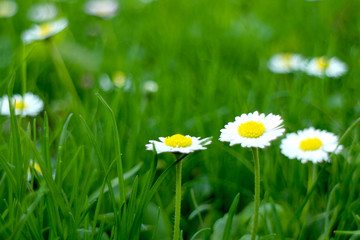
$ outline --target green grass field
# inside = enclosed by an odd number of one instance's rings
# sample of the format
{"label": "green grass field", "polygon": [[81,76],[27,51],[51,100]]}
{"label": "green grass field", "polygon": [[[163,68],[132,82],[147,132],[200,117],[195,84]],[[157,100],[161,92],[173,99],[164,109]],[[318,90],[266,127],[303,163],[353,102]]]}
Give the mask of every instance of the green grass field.
{"label": "green grass field", "polygon": [[[175,156],[169,152],[156,155],[144,148],[149,141],[179,133],[203,138],[213,136],[212,143],[206,150],[194,152],[182,161],[182,179],[181,228],[183,239],[250,239],[254,207],[254,171],[251,149],[218,141],[221,128],[242,114],[256,111],[281,115],[287,134],[313,126],[333,133],[342,139],[343,149],[340,154],[330,156],[330,161],[316,164],[289,159],[280,152],[281,137],[271,142],[271,146],[260,149],[261,189],[260,213],[257,234],[259,239],[358,239],[360,235],[360,162],[359,129],[356,124],[360,114],[359,96],[360,86],[360,0],[325,0],[321,1],[289,0],[272,1],[158,0],[146,3],[136,0],[122,0],[115,18],[105,19],[87,15],[83,10],[85,1],[77,0],[53,1],[59,9],[58,17],[66,17],[69,23],[67,28],[50,38],[24,45],[20,35],[34,24],[27,17],[27,11],[36,1],[17,0],[19,10],[12,18],[0,18],[0,96],[32,92],[44,100],[44,110],[36,117],[0,116],[0,239],[173,239],[175,188]],[[348,65],[348,72],[339,78],[317,77],[301,72],[278,74],[269,71],[267,64],[272,55],[284,52],[299,53],[306,57],[335,56]],[[125,85],[104,91],[99,80],[104,73],[110,76],[119,71],[126,75]],[[33,169],[31,181],[27,181],[29,163],[41,165],[41,174]],[[153,93],[143,89],[147,80],[156,82],[159,89]]]}

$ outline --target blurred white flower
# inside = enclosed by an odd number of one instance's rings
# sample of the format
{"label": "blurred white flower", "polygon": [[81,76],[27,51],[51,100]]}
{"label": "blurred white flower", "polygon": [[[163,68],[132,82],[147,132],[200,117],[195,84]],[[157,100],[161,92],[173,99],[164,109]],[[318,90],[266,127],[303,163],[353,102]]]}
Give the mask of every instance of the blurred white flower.
{"label": "blurred white flower", "polygon": [[123,87],[126,81],[126,76],[124,72],[120,71],[116,71],[113,75],[112,77],[112,81],[114,85],[118,88],[119,88]]}
{"label": "blurred white flower", "polygon": [[37,40],[43,40],[48,38],[60,32],[65,29],[68,25],[68,20],[64,18],[50,22],[44,23],[40,25],[34,25],[31,29],[24,31],[22,35],[22,39],[25,44],[29,44],[30,43]]}
{"label": "blurred white flower", "polygon": [[42,22],[49,21],[53,19],[57,16],[58,12],[58,9],[55,4],[49,3],[45,3],[41,4],[36,4],[32,6],[31,7],[28,11],[28,17],[31,21],[38,22]]}
{"label": "blurred white flower", "polygon": [[339,77],[347,72],[347,65],[335,57],[328,59],[325,57],[318,57],[312,59],[307,63],[305,68],[304,70],[307,74],[312,75],[319,77],[327,76],[328,77]]}
{"label": "blurred white flower", "polygon": [[110,78],[108,74],[101,74],[99,78],[99,85],[102,90],[106,92],[112,90],[114,88],[113,83]]}
{"label": "blurred white flower", "polygon": [[155,81],[149,80],[148,80],[144,82],[143,87],[144,92],[149,93],[154,93],[158,91],[158,85]]}
{"label": "blurred white flower", "polygon": [[126,74],[121,71],[116,71],[112,76],[112,78],[110,78],[108,74],[101,74],[99,78],[99,86],[106,92],[111,90],[115,88],[113,87],[119,88],[124,87],[126,82],[130,81],[126,79]]}
{"label": "blurred white flower", "polygon": [[28,170],[27,177],[27,181],[30,182],[31,180],[31,169],[32,169],[38,173],[40,175],[42,175],[42,171],[39,164],[37,162],[33,163],[31,160],[30,163]]}
{"label": "blurred white flower", "polygon": [[282,154],[286,156],[291,159],[297,159],[304,163],[308,161],[312,161],[314,163],[325,161],[329,161],[328,157],[328,153],[331,153],[335,151],[336,154],[342,150],[342,146],[337,147],[338,143],[338,137],[332,133],[328,132],[324,130],[318,130],[311,127],[310,128],[298,131],[297,133],[290,133],[285,136],[287,137],[283,139],[280,146]]}
{"label": "blurred white flower", "polygon": [[304,68],[305,62],[303,57],[299,54],[283,53],[278,53],[280,54],[276,54],[271,57],[268,63],[268,67],[272,72],[277,73],[288,73],[301,70]]}
{"label": "blurred white flower", "polygon": [[15,1],[0,1],[0,18],[9,18],[15,15],[17,11],[18,7]]}
{"label": "blurred white flower", "polygon": [[113,0],[90,0],[86,4],[85,3],[84,10],[87,14],[103,18],[111,18],[115,16],[119,6],[118,2],[117,2]]}
{"label": "blurred white flower", "polygon": [[[28,116],[35,116],[39,114],[43,109],[44,105],[43,101],[37,96],[31,93],[25,93],[23,97],[21,95],[17,94],[13,95],[13,96],[10,101],[13,104],[15,115]],[[10,115],[10,109],[9,105],[8,96],[6,95],[1,98],[0,102],[1,106],[1,115],[11,116]]]}

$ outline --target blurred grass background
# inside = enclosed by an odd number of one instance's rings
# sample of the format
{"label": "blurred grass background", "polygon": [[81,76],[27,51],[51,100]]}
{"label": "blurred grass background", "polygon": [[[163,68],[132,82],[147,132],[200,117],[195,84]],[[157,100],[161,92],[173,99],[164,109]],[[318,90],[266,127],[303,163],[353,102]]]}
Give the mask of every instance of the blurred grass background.
{"label": "blurred grass background", "polygon": [[[211,227],[211,233],[204,234],[202,238],[221,239],[221,219],[227,213],[236,194],[241,194],[232,229],[232,239],[237,239],[250,232],[253,195],[253,178],[251,152],[238,146],[232,147],[217,141],[222,127],[240,114],[256,111],[282,115],[287,133],[313,126],[331,131],[340,137],[359,115],[360,16],[358,12],[360,2],[353,0],[327,0],[310,2],[297,0],[281,1],[245,1],[183,0],[179,1],[161,0],[145,3],[138,1],[121,1],[118,15],[113,19],[105,20],[86,15],[83,11],[84,1],[55,1],[61,15],[69,19],[69,28],[52,38],[64,60],[85,108],[84,118],[93,132],[108,167],[115,156],[111,117],[94,93],[99,92],[109,104],[115,114],[119,130],[124,170],[128,171],[142,161],[143,165],[138,173],[141,180],[153,160],[152,154],[144,150],[148,140],[179,133],[203,137],[214,136],[213,143],[206,151],[197,152],[185,160],[183,167],[183,193],[181,226],[185,239],[190,239],[195,232],[204,227]],[[355,130],[344,142],[345,150],[338,156],[334,156],[331,164],[319,164],[316,170],[325,169],[314,192],[310,197],[307,215],[299,219],[293,219],[307,195],[308,174],[312,174],[312,164],[291,160],[280,154],[279,140],[273,142],[272,146],[260,151],[262,180],[262,206],[259,235],[276,239],[349,239],[349,235],[335,234],[333,230],[356,230],[360,227],[359,175],[359,131]],[[32,25],[26,14],[29,7],[38,1],[18,1],[19,11],[12,19],[0,19],[0,94],[6,94],[10,74],[16,72],[14,93],[21,93],[22,66],[26,62],[27,90],[39,95],[44,100],[50,128],[49,140],[52,168],[55,169],[61,131],[68,115],[75,113],[69,125],[64,151],[63,165],[69,164],[77,151],[82,148],[84,162],[70,171],[62,184],[63,193],[70,197],[76,190],[83,200],[100,187],[105,175],[98,162],[71,98],[59,79],[52,56],[50,41],[42,41],[23,46],[19,35]],[[349,73],[338,79],[318,78],[299,73],[282,75],[271,73],[267,68],[267,61],[274,53],[293,52],[309,57],[322,56],[336,56],[348,65]],[[158,206],[161,213],[156,239],[169,239],[172,233],[175,175],[174,169],[161,186],[145,211],[141,239],[151,239],[152,230],[145,227],[155,225]],[[120,70],[126,75],[127,86],[105,92],[99,86],[99,76],[104,73],[111,75]],[[11,155],[9,119],[1,116],[2,133],[0,139],[0,154],[6,158]],[[40,136],[44,131],[43,113],[36,118],[38,137],[36,144],[40,152],[44,147]],[[159,155],[158,175],[174,161],[170,154]],[[197,217],[188,218],[195,209],[190,191],[193,191],[198,205],[202,206],[203,226]],[[146,80],[154,80],[160,88],[154,93],[144,92],[143,85]],[[3,170],[0,191],[4,199],[11,197]],[[52,227],[47,225],[45,220],[35,214],[45,238]],[[111,212],[111,199],[105,194],[100,213]],[[0,203],[0,212],[5,221],[8,199]],[[32,236],[27,227],[17,238]],[[81,202],[75,198],[71,209],[81,208]],[[126,182],[126,191],[130,192],[134,177]],[[24,129],[33,119],[26,118],[20,127]],[[108,178],[113,179],[116,175],[115,165]],[[74,189],[74,182],[83,187],[82,191]],[[80,222],[78,227],[83,229],[86,223]],[[87,216],[93,217],[94,207]],[[23,207],[32,204],[24,200]],[[48,203],[41,205],[45,209]]]}

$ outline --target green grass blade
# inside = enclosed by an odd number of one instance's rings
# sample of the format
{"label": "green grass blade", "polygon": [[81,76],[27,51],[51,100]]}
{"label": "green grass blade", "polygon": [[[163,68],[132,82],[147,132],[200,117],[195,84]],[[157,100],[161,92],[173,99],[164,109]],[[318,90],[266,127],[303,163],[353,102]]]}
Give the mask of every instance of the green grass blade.
{"label": "green grass blade", "polygon": [[204,228],[199,230],[195,233],[194,234],[191,238],[190,240],[195,240],[197,236],[204,232],[211,231],[211,228]]}
{"label": "green grass blade", "polygon": [[58,157],[56,162],[56,166],[55,179],[57,183],[60,187],[62,186],[63,176],[63,172],[62,168],[63,162],[63,156],[64,146],[66,138],[67,129],[71,119],[72,115],[73,114],[69,114],[68,118],[66,119],[65,123],[61,132],[60,139],[58,147]]}
{"label": "green grass blade", "polygon": [[117,160],[117,166],[119,185],[120,201],[119,205],[125,204],[125,208],[126,210],[125,191],[124,180],[123,173],[123,169],[121,153],[120,140],[118,129],[115,116],[111,108],[99,93],[95,94],[99,99],[106,107],[109,111],[111,115],[113,123],[114,133],[113,135],[115,148],[115,153],[116,153],[115,157]]}
{"label": "green grass blade", "polygon": [[235,197],[232,203],[229,211],[228,214],[222,238],[222,240],[229,240],[231,235],[231,229],[232,225],[233,217],[236,211],[238,205],[240,194],[239,192]]}

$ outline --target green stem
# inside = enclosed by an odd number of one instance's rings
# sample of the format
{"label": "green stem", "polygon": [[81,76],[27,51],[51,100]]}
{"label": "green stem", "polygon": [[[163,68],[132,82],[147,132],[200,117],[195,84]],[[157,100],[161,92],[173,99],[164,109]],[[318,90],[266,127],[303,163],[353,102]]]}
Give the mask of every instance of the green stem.
{"label": "green stem", "polygon": [[258,148],[254,148],[256,147],[252,148],[254,163],[255,184],[255,195],[254,214],[253,223],[251,235],[251,240],[255,240],[257,231],[257,227],[259,211],[260,203],[260,165]]}
{"label": "green stem", "polygon": [[181,194],[182,196],[181,188],[182,168],[182,161],[180,161],[176,166],[176,187],[175,206],[175,216],[174,231],[173,240],[178,240],[180,233],[180,227],[181,207]]}

